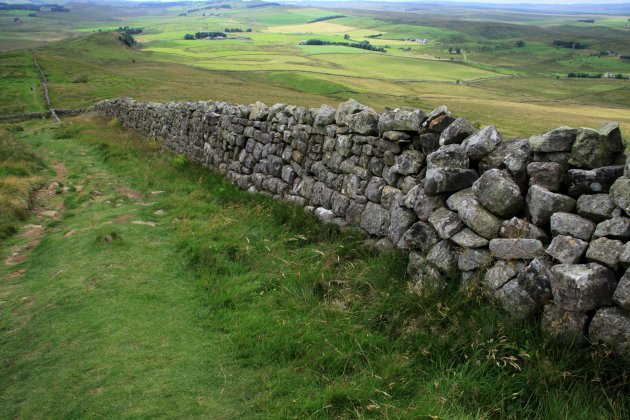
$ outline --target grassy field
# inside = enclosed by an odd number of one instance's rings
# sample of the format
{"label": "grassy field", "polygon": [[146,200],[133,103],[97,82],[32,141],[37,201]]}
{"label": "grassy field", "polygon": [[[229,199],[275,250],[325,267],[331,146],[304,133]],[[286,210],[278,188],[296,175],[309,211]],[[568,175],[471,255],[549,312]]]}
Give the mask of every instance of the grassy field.
{"label": "grassy field", "polygon": [[[382,417],[405,418],[628,418],[627,377],[628,367],[589,350],[550,342],[531,323],[507,322],[493,304],[473,291],[421,298],[407,292],[404,255],[375,253],[362,247],[360,235],[321,225],[297,207],[242,192],[203,169],[187,164],[183,158],[160,152],[156,143],[141,139],[109,122],[82,116],[55,127],[41,122],[12,126],[17,141],[66,172],[55,177],[69,190],[50,199],[64,209],[61,220],[44,219],[45,235],[23,264],[14,267],[0,266],[0,332],[0,364],[1,416],[8,418],[127,417],[290,417],[331,418]],[[3,254],[27,240],[22,234],[1,246]]]}

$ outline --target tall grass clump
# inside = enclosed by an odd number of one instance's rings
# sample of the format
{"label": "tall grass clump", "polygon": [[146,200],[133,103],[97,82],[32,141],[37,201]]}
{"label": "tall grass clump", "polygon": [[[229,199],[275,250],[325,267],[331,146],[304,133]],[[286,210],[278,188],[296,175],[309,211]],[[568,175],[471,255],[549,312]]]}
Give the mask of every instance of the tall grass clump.
{"label": "tall grass clump", "polygon": [[0,129],[0,239],[5,239],[15,232],[15,227],[17,222],[26,218],[31,204],[32,193],[42,180],[41,172],[45,164],[22,143],[14,138],[13,134],[8,129]]}

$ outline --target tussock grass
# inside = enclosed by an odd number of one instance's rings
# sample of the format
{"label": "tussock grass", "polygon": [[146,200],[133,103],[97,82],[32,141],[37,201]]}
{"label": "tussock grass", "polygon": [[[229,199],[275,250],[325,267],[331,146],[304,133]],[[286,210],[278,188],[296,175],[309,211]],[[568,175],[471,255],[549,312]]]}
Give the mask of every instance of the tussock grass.
{"label": "tussock grass", "polygon": [[34,190],[42,182],[41,171],[45,164],[37,157],[22,143],[15,139],[8,129],[0,128],[0,239],[5,239],[15,231],[16,222],[26,219],[31,203],[31,196]]}
{"label": "tussock grass", "polygon": [[[238,190],[223,179],[189,163],[182,164],[151,142],[97,119],[81,117],[69,124],[74,138],[52,140],[53,134],[45,130],[36,135],[53,154],[66,156],[70,180],[89,175],[88,188],[76,195],[59,230],[79,229],[70,240],[54,233],[37,249],[23,283],[23,293],[35,296],[35,310],[55,301],[46,311],[0,344],[0,355],[9,362],[0,369],[0,386],[5,396],[3,414],[9,416],[34,414],[44,406],[53,417],[82,416],[249,417],[349,418],[364,417],[416,418],[426,416],[449,418],[627,418],[630,409],[627,397],[629,365],[599,350],[551,341],[539,332],[536,323],[511,321],[475,288],[463,291],[451,290],[420,297],[408,291],[405,256],[398,253],[378,253],[361,246],[362,235],[319,224],[300,208]],[[153,198],[154,206],[138,206],[118,196],[113,186],[121,181]],[[135,218],[159,222],[152,228],[114,221],[128,212]],[[0,317],[0,329],[10,329],[11,316]],[[104,192],[98,201],[89,194],[90,187]],[[157,207],[167,211],[163,219],[152,215]],[[57,279],[49,283],[40,281],[49,276]],[[151,196],[153,189],[167,192]]]}

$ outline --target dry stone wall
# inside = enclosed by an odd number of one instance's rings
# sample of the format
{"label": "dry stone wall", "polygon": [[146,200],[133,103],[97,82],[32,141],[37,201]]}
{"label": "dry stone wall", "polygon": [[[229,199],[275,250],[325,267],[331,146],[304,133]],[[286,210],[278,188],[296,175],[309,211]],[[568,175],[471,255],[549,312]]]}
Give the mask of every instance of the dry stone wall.
{"label": "dry stone wall", "polygon": [[562,339],[607,343],[618,354],[630,356],[630,269],[630,184],[630,165],[625,164],[624,145],[618,125],[610,122],[598,129],[561,127],[529,138],[504,139],[493,125],[479,129],[465,119],[453,117],[444,106],[428,114],[416,109],[387,110],[381,114],[351,99],[335,108],[325,105],[314,110],[280,103],[269,107],[260,102],[250,105],[237,105],[223,102],[139,103],[125,97],[101,102],[92,109],[148,137],[161,139],[166,148],[185,155],[192,161],[221,172],[242,189],[271,195],[312,210],[322,222],[357,226],[371,236],[375,245],[383,249],[397,247],[409,252],[408,272],[418,290],[445,286],[449,281],[464,284],[476,280],[514,317],[540,319],[544,329]]}

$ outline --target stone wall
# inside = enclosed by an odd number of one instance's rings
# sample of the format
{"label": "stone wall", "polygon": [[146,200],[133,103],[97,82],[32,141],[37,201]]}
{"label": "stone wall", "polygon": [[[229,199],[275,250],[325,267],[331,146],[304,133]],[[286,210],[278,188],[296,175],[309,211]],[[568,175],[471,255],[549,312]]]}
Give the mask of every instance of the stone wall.
{"label": "stone wall", "polygon": [[314,211],[321,222],[356,225],[372,237],[375,245],[383,249],[396,247],[409,251],[408,271],[419,291],[456,282],[463,284],[477,280],[483,289],[497,298],[511,317],[541,319],[543,328],[560,338],[605,342],[619,354],[630,355],[630,269],[630,196],[630,166],[625,165],[624,146],[618,124],[609,123],[598,129],[562,127],[530,138],[504,139],[493,125],[479,129],[465,119],[453,117],[444,106],[428,114],[416,109],[385,110],[381,115],[351,99],[335,108],[325,105],[315,110],[281,104],[269,107],[261,103],[237,105],[222,102],[140,103],[126,98],[103,101],[92,109],[150,138],[161,139],[168,149],[185,155],[192,161],[221,172],[242,189],[271,195]]}

